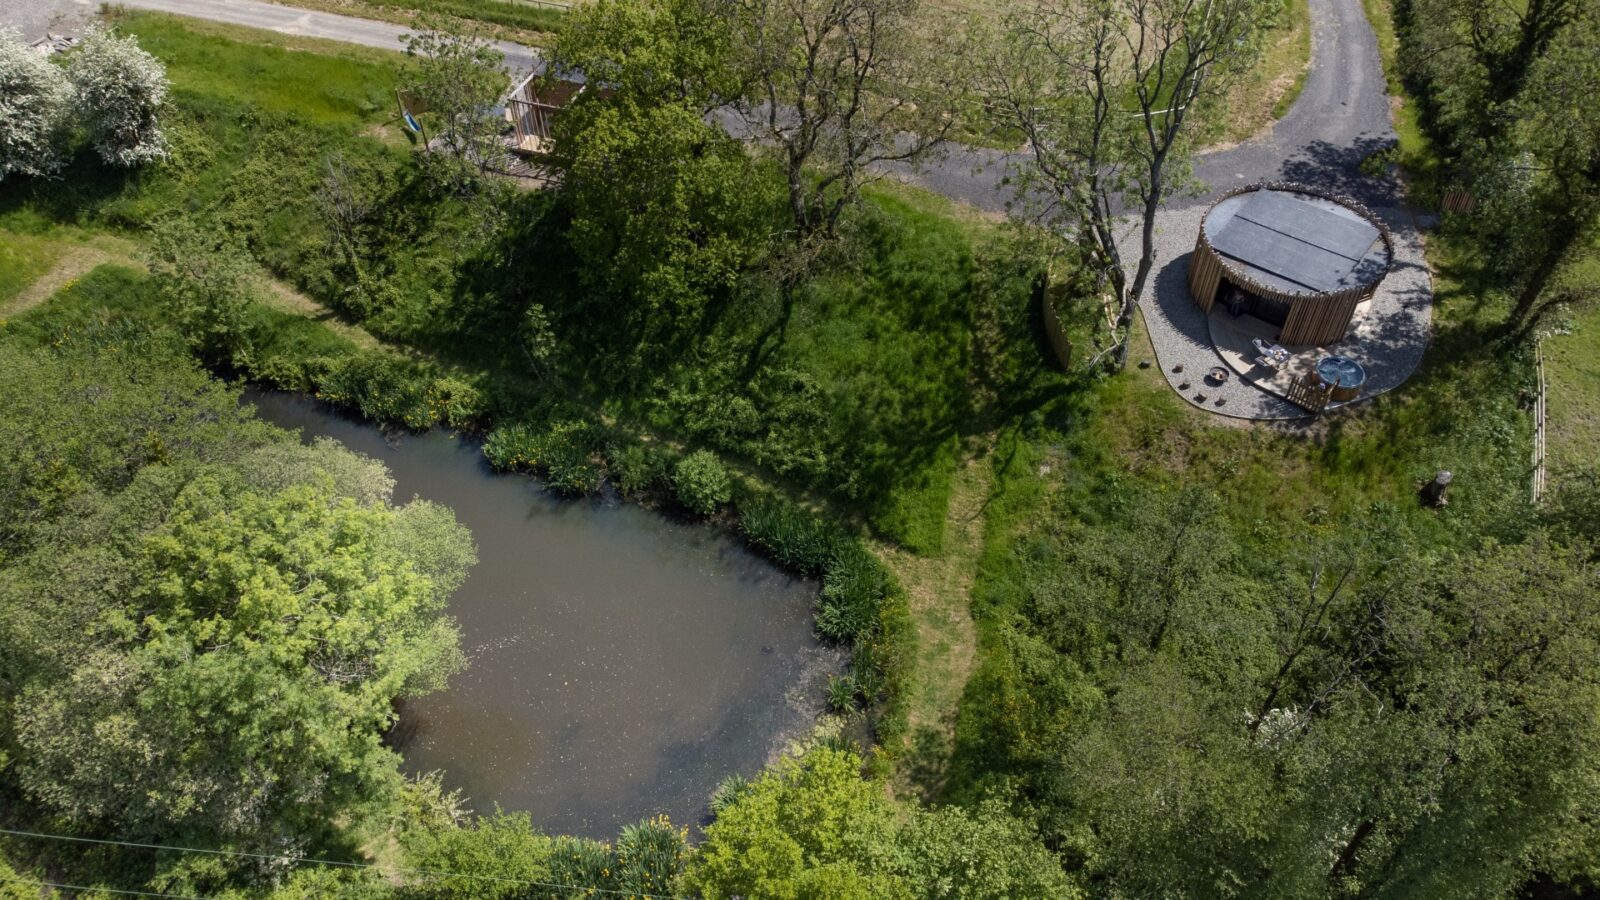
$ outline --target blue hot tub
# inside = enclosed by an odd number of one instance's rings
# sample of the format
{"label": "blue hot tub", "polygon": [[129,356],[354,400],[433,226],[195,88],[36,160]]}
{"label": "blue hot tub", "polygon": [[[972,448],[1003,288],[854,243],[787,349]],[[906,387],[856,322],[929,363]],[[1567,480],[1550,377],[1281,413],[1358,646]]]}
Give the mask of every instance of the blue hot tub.
{"label": "blue hot tub", "polygon": [[1323,383],[1333,386],[1332,399],[1336,401],[1348,401],[1358,396],[1366,379],[1365,369],[1357,362],[1344,356],[1333,355],[1321,358],[1316,364],[1316,374]]}

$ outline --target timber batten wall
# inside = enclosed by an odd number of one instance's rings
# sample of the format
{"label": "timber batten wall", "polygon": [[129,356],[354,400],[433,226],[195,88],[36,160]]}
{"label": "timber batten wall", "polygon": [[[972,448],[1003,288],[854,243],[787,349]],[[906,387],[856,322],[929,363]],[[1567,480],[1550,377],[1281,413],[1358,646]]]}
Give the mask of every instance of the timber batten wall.
{"label": "timber batten wall", "polygon": [[[1188,284],[1193,300],[1204,312],[1209,313],[1224,280],[1254,295],[1288,305],[1289,311],[1278,340],[1288,345],[1318,345],[1337,342],[1346,336],[1357,306],[1374,294],[1394,259],[1393,237],[1384,222],[1359,202],[1328,192],[1295,183],[1267,182],[1234,189],[1220,196],[1203,218],[1189,265]],[[1383,274],[1368,283],[1333,292],[1293,292],[1267,286],[1232,264],[1213,247],[1206,232],[1206,223],[1217,206],[1236,195],[1265,190],[1317,197],[1340,205],[1355,213],[1377,228],[1388,260]]]}

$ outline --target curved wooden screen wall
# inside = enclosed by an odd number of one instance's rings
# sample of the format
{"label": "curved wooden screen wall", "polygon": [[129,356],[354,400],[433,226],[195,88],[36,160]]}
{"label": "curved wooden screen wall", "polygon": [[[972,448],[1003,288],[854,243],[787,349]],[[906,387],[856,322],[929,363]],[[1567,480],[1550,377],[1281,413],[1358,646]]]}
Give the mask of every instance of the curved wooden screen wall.
{"label": "curved wooden screen wall", "polygon": [[[1387,273],[1367,284],[1332,293],[1308,292],[1287,292],[1264,285],[1229,264],[1211,245],[1202,220],[1194,252],[1190,259],[1188,282],[1192,297],[1202,310],[1209,313],[1221,284],[1224,280],[1254,294],[1288,304],[1290,311],[1278,339],[1280,343],[1294,345],[1320,345],[1338,341],[1346,335],[1357,306],[1372,295]],[[1355,201],[1318,189],[1298,184],[1269,182],[1238,188],[1225,193],[1207,210],[1206,220],[1217,204],[1237,195],[1264,189],[1319,197],[1351,209],[1378,229],[1391,265],[1394,257],[1393,238],[1385,224],[1369,210]]]}

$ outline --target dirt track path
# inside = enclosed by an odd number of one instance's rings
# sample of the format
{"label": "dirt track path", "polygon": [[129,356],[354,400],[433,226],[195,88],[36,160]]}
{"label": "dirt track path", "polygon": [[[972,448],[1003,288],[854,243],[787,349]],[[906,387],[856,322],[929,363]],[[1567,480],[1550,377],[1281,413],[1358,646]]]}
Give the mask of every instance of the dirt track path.
{"label": "dirt track path", "polygon": [[47,300],[68,284],[87,274],[95,268],[106,263],[141,266],[135,256],[136,245],[123,239],[101,236],[94,243],[75,246],[64,253],[51,268],[31,284],[0,306],[0,319],[15,317]]}

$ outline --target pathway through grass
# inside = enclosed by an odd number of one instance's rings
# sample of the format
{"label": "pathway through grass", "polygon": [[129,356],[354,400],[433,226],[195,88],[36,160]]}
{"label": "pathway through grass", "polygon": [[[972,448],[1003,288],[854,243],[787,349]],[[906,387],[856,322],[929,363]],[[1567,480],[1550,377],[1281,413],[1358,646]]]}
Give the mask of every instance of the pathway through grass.
{"label": "pathway through grass", "polygon": [[58,255],[49,269],[8,299],[0,303],[0,320],[17,316],[48,299],[65,286],[105,263],[117,263],[125,265],[139,265],[135,260],[136,243],[108,235],[96,235],[88,242],[72,244]]}
{"label": "pathway through grass", "polygon": [[984,537],[984,511],[990,494],[991,468],[987,455],[993,440],[985,436],[976,452],[964,452],[953,475],[944,526],[943,553],[936,557],[923,557],[883,545],[877,550],[907,591],[917,638],[917,654],[911,665],[907,688],[908,721],[907,736],[891,786],[895,795],[930,800],[937,796],[947,775],[959,703],[976,661],[976,628],[971,613],[971,591]]}

